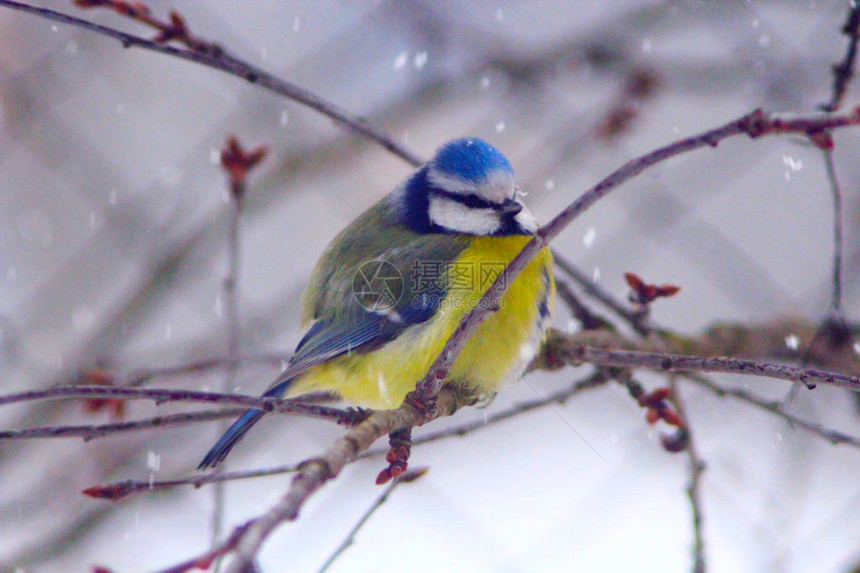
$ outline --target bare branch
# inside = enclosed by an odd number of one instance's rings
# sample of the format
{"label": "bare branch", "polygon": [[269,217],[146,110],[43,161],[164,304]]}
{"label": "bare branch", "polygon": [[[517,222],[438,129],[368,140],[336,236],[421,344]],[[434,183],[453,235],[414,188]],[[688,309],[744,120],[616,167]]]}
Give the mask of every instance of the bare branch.
{"label": "bare branch", "polygon": [[831,296],[832,314],[839,320],[843,320],[842,297],[842,268],[843,246],[843,232],[842,193],[836,173],[832,150],[822,150],[833,202],[833,240],[832,287]]}
{"label": "bare branch", "polygon": [[845,56],[841,62],[833,66],[834,78],[831,101],[821,106],[824,111],[833,112],[839,109],[845,94],[848,84],[853,77],[857,52],[857,45],[860,38],[860,4],[853,0],[849,5],[849,13],[841,32],[849,38]]}
{"label": "bare branch", "polygon": [[134,47],[171,56],[225,72],[267,90],[304,105],[334,120],[375,143],[414,166],[422,164],[423,160],[402,145],[396,142],[385,132],[369,124],[363,119],[354,115],[309,91],[301,87],[283,80],[255,66],[231,55],[222,49],[214,51],[199,51],[171,46],[91,22],[46,8],[33,6],[13,0],[0,0],[0,6],[22,11],[50,20],[84,29],[119,41],[126,48]]}
{"label": "bare branch", "polygon": [[262,477],[299,471],[299,465],[288,465],[264,469],[229,472],[213,472],[205,474],[197,474],[182,478],[170,480],[152,481],[127,480],[101,486],[94,486],[83,491],[84,494],[94,497],[116,501],[135,493],[142,491],[169,489],[179,486],[188,485],[198,488],[205,484]]}
{"label": "bare branch", "polygon": [[155,428],[161,428],[234,417],[244,412],[245,408],[231,408],[222,410],[182,413],[154,417],[147,419],[116,423],[96,425],[69,425],[37,427],[15,430],[0,431],[0,440],[49,438],[70,437],[81,438],[86,441],[123,432]]}
{"label": "bare branch", "polygon": [[[171,567],[159,571],[159,573],[184,573],[194,570],[206,570],[217,560],[226,555],[235,548],[246,532],[247,525],[243,525],[235,528],[227,540],[201,555]],[[249,561],[248,566],[240,573],[250,573],[256,571]]]}
{"label": "bare branch", "polygon": [[703,525],[703,517],[701,497],[701,488],[702,474],[707,466],[697,450],[694,433],[689,416],[681,396],[675,376],[670,376],[669,383],[672,390],[669,399],[685,424],[686,436],[686,449],[688,461],[689,482],[687,488],[687,494],[690,504],[693,525],[694,543],[694,560],[692,569],[693,573],[705,573],[707,566],[705,551],[705,541]]}
{"label": "bare branch", "polygon": [[[230,135],[220,154],[220,164],[226,175],[231,200],[228,224],[227,251],[228,265],[222,284],[224,303],[226,338],[226,353],[232,364],[228,367],[220,389],[226,393],[234,386],[237,370],[241,332],[238,295],[240,262],[240,241],[239,230],[247,187],[247,177],[265,157],[269,148],[260,146],[252,150],[246,150],[235,135]],[[211,544],[215,545],[222,533],[225,498],[223,482],[217,481],[212,489],[213,501],[211,539]],[[182,18],[175,11],[171,13],[171,26],[177,28],[179,37],[184,39],[189,48],[194,49],[195,38],[189,34]],[[170,38],[169,32],[160,28],[164,37]],[[226,424],[221,423],[222,431],[227,429]],[[216,473],[221,473],[224,468],[216,468]]]}
{"label": "bare branch", "polygon": [[296,399],[281,399],[234,394],[180,390],[95,386],[62,386],[44,390],[23,392],[0,397],[0,406],[15,403],[49,399],[74,398],[139,399],[154,401],[158,404],[173,401],[200,402],[242,406],[261,409],[267,412],[289,413],[314,418],[330,420],[349,425],[355,422],[357,413],[353,410],[345,410],[319,405],[306,403]]}
{"label": "bare branch", "polygon": [[148,6],[142,2],[131,2],[127,0],[73,0],[76,6],[82,8],[107,8],[141,23],[145,24],[158,31],[157,36],[153,39],[157,43],[177,42],[194,51],[214,53],[222,49],[216,44],[203,41],[193,36],[187,26],[182,16],[175,10],[170,11],[170,21],[162,21],[152,15]]}
{"label": "bare branch", "polygon": [[705,389],[720,397],[730,397],[771,413],[783,419],[791,425],[822,437],[834,445],[844,444],[860,449],[860,438],[835,430],[819,424],[802,419],[786,411],[781,402],[776,400],[768,400],[757,396],[741,388],[729,388],[718,384],[703,375],[695,373],[683,373],[683,377],[690,380]]}
{"label": "bare branch", "polygon": [[609,366],[629,368],[645,368],[665,372],[683,372],[687,371],[732,373],[773,378],[802,383],[812,390],[818,383],[860,391],[860,377],[841,373],[760,361],[728,357],[715,357],[683,355],[660,352],[613,350],[581,345],[573,345],[565,348],[555,347],[553,351],[554,355],[570,364],[577,365],[588,363],[599,366]]}
{"label": "bare branch", "polygon": [[601,302],[630,324],[635,331],[643,336],[647,336],[650,329],[647,323],[647,317],[639,310],[631,309],[620,301],[611,293],[604,290],[577,266],[556,250],[552,251],[554,263],[584,289],[587,294]]}
{"label": "bare branch", "polygon": [[429,468],[417,468],[406,473],[395,479],[374,502],[351,530],[347,536],[326,561],[319,570],[319,573],[325,572],[334,562],[339,557],[354,543],[355,537],[358,532],[370,518],[377,509],[383,505],[396,487],[402,483],[411,483],[423,477],[427,472]]}
{"label": "bare branch", "polygon": [[582,302],[575,292],[565,282],[556,277],[556,288],[557,294],[565,303],[584,330],[591,330],[609,327],[611,323],[604,318],[596,314]]}

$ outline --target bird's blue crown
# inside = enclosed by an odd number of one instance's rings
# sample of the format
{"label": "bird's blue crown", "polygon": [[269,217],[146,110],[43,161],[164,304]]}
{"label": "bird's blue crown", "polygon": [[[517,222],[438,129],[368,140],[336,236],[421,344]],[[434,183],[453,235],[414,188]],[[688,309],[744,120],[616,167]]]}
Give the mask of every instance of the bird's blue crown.
{"label": "bird's blue crown", "polygon": [[513,171],[511,164],[503,154],[497,149],[483,140],[476,138],[462,138],[450,141],[439,149],[430,164],[430,169],[443,175],[456,177],[478,185],[486,182],[490,174],[499,171],[512,175]]}
{"label": "bird's blue crown", "polygon": [[515,184],[512,166],[502,153],[493,146],[478,138],[463,138],[450,141],[442,146],[425,166],[417,170],[388,201],[397,211],[401,221],[413,231],[420,233],[453,233],[479,235],[523,234],[529,232],[516,217],[523,207],[511,208],[515,201]]}

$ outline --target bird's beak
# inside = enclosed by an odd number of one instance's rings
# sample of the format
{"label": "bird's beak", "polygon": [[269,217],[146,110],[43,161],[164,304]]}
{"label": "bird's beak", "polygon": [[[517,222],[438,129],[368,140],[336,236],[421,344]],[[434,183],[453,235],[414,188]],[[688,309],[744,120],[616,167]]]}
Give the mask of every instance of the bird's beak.
{"label": "bird's beak", "polygon": [[505,199],[499,208],[500,211],[505,214],[515,215],[519,213],[524,209],[523,205],[516,201],[511,199]]}

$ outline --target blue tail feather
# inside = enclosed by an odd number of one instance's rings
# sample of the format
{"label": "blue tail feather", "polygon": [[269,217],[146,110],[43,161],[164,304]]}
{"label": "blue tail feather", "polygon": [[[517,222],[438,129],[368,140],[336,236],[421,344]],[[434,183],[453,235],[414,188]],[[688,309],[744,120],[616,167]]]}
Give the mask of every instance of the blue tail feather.
{"label": "blue tail feather", "polygon": [[[265,414],[264,410],[254,409],[249,409],[240,416],[227,430],[205,456],[196,469],[202,469],[213,468],[221,463],[234,447],[245,435]],[[262,395],[265,396],[274,396],[279,397],[283,395],[292,381],[288,380],[277,385]]]}
{"label": "blue tail feather", "polygon": [[251,409],[245,412],[241,417],[236,420],[209,451],[198,466],[198,469],[202,469],[213,468],[222,462],[232,449],[244,436],[250,429],[265,413],[263,410]]}

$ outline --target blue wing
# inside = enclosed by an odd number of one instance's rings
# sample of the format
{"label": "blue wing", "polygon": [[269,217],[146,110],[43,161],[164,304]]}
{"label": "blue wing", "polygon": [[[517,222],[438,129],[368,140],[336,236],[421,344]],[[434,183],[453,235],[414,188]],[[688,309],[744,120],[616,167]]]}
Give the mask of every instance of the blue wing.
{"label": "blue wing", "polygon": [[[388,312],[365,311],[356,316],[356,320],[338,327],[335,320],[319,320],[313,325],[300,342],[288,366],[263,395],[267,397],[282,397],[296,378],[310,368],[349,352],[363,353],[378,347],[395,338],[406,328],[429,320],[436,312],[446,293],[438,289],[431,289],[421,293],[410,293],[404,304]],[[213,468],[222,461],[265,412],[257,409],[249,409],[231,426],[205,456],[197,469]]]}
{"label": "blue wing", "polygon": [[[362,353],[371,351],[400,335],[404,329],[427,321],[434,316],[446,294],[446,285],[438,280],[414,280],[416,265],[455,260],[459,253],[469,245],[466,239],[450,236],[440,239],[438,235],[419,235],[398,229],[399,236],[394,240],[384,232],[385,221],[396,220],[393,215],[380,219],[378,213],[372,209],[363,215],[367,221],[348,227],[330,246],[317,266],[328,270],[315,273],[308,290],[310,294],[306,303],[314,323],[299,344],[287,367],[265,392],[264,396],[282,397],[296,378],[311,368],[349,352]],[[362,261],[384,261],[395,267],[403,280],[402,291],[392,306],[383,310],[370,310],[362,305],[354,290],[348,290]],[[220,463],[235,445],[264,414],[262,410],[250,409],[233,424],[205,456],[198,469],[213,467]],[[369,226],[378,228],[379,232],[367,234],[357,230]],[[356,259],[354,253],[360,253],[367,258]]]}
{"label": "blue wing", "polygon": [[[340,331],[329,331],[326,320],[315,323],[299,344],[296,352],[285,370],[262,396],[268,397],[283,397],[294,379],[307,369],[350,351],[358,349],[379,337],[386,323],[382,316]],[[213,467],[219,464],[262,416],[266,412],[258,409],[249,409],[233,423],[206,455],[199,465],[198,470]]]}

